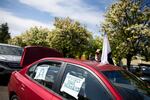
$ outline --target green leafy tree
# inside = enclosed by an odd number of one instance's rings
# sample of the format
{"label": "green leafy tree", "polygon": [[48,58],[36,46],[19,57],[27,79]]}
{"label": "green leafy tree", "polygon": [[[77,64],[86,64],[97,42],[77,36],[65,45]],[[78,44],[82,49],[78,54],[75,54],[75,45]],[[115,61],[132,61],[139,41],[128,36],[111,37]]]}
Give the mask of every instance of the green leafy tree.
{"label": "green leafy tree", "polygon": [[9,29],[7,23],[3,23],[5,24],[1,24],[0,27],[0,43],[7,43],[8,41],[11,37],[10,36]]}
{"label": "green leafy tree", "polygon": [[71,19],[67,17],[68,18],[55,18],[54,26],[56,26],[51,30],[46,29],[42,28],[38,28],[36,27],[31,28],[24,33],[9,40],[9,43],[12,44],[18,45],[23,47],[29,45],[45,46],[57,49],[58,50],[63,53],[65,57],[73,57],[73,58],[78,56],[79,58],[81,55],[85,55],[87,58],[89,53],[95,53],[95,51],[97,48],[101,48],[101,41],[99,37],[93,38],[91,32],[88,31],[85,26],[83,26],[77,21],[71,20]]}
{"label": "green leafy tree", "polygon": [[9,41],[10,44],[13,44],[23,46],[30,46],[28,45],[33,46],[48,46],[48,42],[46,41],[47,37],[50,32],[48,29],[44,28],[32,27],[34,28],[31,28],[24,33],[23,33],[19,36],[17,36],[13,38],[10,40]]}
{"label": "green leafy tree", "polygon": [[22,47],[26,46],[26,43],[23,43],[22,36],[16,36],[8,40],[8,43],[13,45],[17,45]]}
{"label": "green leafy tree", "polygon": [[92,36],[90,32],[88,31],[87,31],[86,27],[82,26],[78,21],[71,20],[71,19],[67,17],[68,18],[55,18],[55,23],[54,21],[55,30],[54,28],[51,32],[51,34],[49,34],[47,40],[49,43],[50,47],[55,48],[62,52],[63,53],[65,57],[76,57],[74,56],[79,55],[88,49],[89,45],[89,41]]}
{"label": "green leafy tree", "polygon": [[146,9],[140,10],[141,0],[135,0],[137,1],[131,0],[120,0],[114,4],[111,5],[111,6],[106,13],[106,17],[105,21],[102,26],[102,30],[107,33],[108,33],[112,49],[113,53],[113,55],[116,59],[118,61],[123,58],[126,58],[128,67],[129,67],[133,56],[137,54],[145,54],[149,47],[149,43],[150,29],[150,10],[148,9]]}
{"label": "green leafy tree", "polygon": [[95,54],[95,51],[98,49],[102,50],[103,38],[98,36],[93,37],[95,38],[90,39],[90,44],[89,42],[90,48],[89,49],[90,53]]}
{"label": "green leafy tree", "polygon": [[139,48],[137,49],[141,51],[138,53],[145,57],[145,60],[148,61],[150,60],[150,36],[146,36],[148,37],[143,37],[139,42],[140,46],[136,47]]}

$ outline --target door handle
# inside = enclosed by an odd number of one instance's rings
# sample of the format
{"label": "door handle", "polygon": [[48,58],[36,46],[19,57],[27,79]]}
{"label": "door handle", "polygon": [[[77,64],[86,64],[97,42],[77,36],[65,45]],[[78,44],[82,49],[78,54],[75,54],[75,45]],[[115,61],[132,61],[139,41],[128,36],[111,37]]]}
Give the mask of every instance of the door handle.
{"label": "door handle", "polygon": [[25,89],[24,90],[25,86],[24,84],[21,84],[21,90],[24,91]]}

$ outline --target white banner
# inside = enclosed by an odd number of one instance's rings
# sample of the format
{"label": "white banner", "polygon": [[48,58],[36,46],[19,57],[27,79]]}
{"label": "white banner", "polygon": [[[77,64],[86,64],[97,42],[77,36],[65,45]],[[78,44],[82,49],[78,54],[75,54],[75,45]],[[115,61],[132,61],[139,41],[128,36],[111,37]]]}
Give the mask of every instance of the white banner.
{"label": "white banner", "polygon": [[45,80],[46,75],[49,68],[49,66],[45,66],[47,67],[37,67],[36,75],[35,75],[34,79],[38,79]]}
{"label": "white banner", "polygon": [[77,99],[78,99],[78,94],[81,88],[81,87],[85,80],[85,78],[80,78],[72,75],[71,76],[69,72],[66,76],[66,78],[60,90],[60,91],[65,92],[69,94]]}

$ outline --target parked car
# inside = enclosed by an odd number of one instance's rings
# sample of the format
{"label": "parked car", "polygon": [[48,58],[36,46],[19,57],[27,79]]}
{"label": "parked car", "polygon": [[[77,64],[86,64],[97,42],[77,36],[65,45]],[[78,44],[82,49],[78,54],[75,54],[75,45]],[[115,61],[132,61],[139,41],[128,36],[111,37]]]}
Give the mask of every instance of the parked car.
{"label": "parked car", "polygon": [[0,75],[10,74],[10,73],[15,70],[19,70],[23,67],[20,67],[20,62],[23,51],[23,48],[22,48],[18,46],[13,45],[5,44],[0,43]]}
{"label": "parked car", "polygon": [[137,73],[140,73],[140,67],[137,65],[131,65],[129,69],[129,71],[138,76]]}
{"label": "parked car", "polygon": [[148,64],[139,64],[139,65],[141,72],[141,79],[150,84],[150,65]]}
{"label": "parked car", "polygon": [[[21,65],[24,67],[22,70],[13,72],[10,81],[8,85],[9,95],[9,99],[12,100],[65,100],[112,100],[113,99],[118,100],[150,100],[150,90],[148,86],[141,80],[129,72],[119,67],[108,64],[104,65],[102,65],[95,61],[83,61],[74,59],[64,58],[62,56],[59,52],[49,49],[45,49],[50,53],[46,55],[45,50],[42,49],[44,48],[40,48],[38,53],[32,51],[32,48],[25,48],[25,52],[23,56]],[[43,58],[43,53],[45,54],[46,58]],[[33,49],[38,49],[38,48],[39,47],[35,48]],[[35,60],[31,60],[31,58],[33,59]]]}
{"label": "parked car", "polygon": [[150,65],[148,64],[141,64],[143,63],[136,65],[131,65],[129,71],[131,72],[142,79],[144,81],[150,85]]}

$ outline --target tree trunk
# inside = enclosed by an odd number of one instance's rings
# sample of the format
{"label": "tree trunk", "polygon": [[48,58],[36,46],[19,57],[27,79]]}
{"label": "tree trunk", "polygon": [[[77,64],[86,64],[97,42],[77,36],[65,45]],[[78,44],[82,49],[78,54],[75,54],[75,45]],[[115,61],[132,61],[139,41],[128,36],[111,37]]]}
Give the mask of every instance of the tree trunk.
{"label": "tree trunk", "polygon": [[129,71],[129,69],[131,64],[132,56],[133,55],[127,55],[127,67]]}
{"label": "tree trunk", "polygon": [[122,67],[122,59],[120,57],[118,64],[118,65]]}
{"label": "tree trunk", "polygon": [[122,67],[122,58],[119,57],[117,62],[117,66]]}

